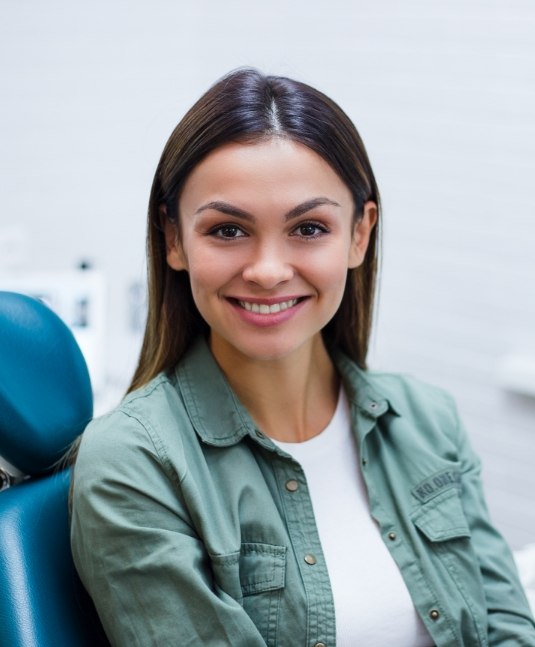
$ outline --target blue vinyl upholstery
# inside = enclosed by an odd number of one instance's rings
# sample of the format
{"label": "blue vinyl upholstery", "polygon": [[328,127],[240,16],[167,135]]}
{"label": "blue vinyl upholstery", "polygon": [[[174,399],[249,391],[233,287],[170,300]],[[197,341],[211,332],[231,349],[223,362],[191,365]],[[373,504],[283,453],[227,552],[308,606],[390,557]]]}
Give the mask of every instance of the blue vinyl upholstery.
{"label": "blue vinyl upholstery", "polygon": [[47,471],[54,462],[59,459],[72,441],[83,429],[92,416],[92,397],[90,381],[85,361],[70,330],[51,310],[38,301],[16,293],[0,292],[0,455],[28,475]]}
{"label": "blue vinyl upholstery", "polygon": [[85,361],[68,327],[50,310],[39,301],[14,293],[0,292],[0,455],[28,476],[0,493],[0,572],[2,579],[0,602],[0,647],[74,647],[108,645],[91,601],[83,589],[73,566],[69,542],[68,497],[70,470],[57,463],[70,444],[83,429],[92,415],[92,392]]}

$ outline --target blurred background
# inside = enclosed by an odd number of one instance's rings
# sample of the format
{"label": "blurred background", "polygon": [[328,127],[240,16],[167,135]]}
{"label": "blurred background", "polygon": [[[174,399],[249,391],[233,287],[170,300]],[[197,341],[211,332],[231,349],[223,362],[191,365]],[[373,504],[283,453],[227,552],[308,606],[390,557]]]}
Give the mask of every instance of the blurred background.
{"label": "blurred background", "polygon": [[303,0],[254,3],[243,0],[179,2],[175,0],[3,1],[0,5],[0,63],[3,97],[0,106],[0,289],[15,289],[43,297],[71,325],[86,355],[92,375],[98,414],[115,405],[129,382],[137,357],[144,318],[145,288],[144,242],[146,207],[153,174],[166,139],[182,115],[209,85],[230,69],[244,65],[306,81],[332,96],[354,120],[367,146],[382,193],[384,212],[383,266],[377,322],[370,360],[372,368],[407,372],[447,388],[454,395],[471,438],[484,463],[484,480],[493,519],[515,549],[535,541],[535,204],[535,4],[526,0],[450,0],[441,3],[422,0]]}

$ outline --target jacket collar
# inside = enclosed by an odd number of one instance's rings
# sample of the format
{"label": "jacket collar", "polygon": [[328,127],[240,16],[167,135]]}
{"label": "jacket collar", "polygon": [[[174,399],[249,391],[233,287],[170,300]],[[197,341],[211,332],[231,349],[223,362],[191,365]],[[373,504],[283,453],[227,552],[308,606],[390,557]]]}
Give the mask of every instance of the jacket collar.
{"label": "jacket collar", "polygon": [[[205,339],[200,336],[175,369],[176,385],[181,394],[191,421],[197,433],[205,443],[222,447],[236,444],[247,435],[264,446],[272,447],[271,441],[258,430],[248,412],[239,401],[216,362]],[[370,431],[375,425],[376,420],[388,412],[397,413],[389,400],[374,387],[366,372],[359,368],[341,352],[334,352],[333,359],[343,381],[353,412],[353,417],[357,419],[357,434],[361,437]]]}
{"label": "jacket collar", "polygon": [[332,355],[333,360],[344,383],[348,397],[349,402],[357,408],[361,414],[371,419],[375,420],[389,411],[395,415],[399,415],[397,409],[393,404],[390,397],[382,390],[375,385],[373,375],[361,369],[341,351],[335,351]]}
{"label": "jacket collar", "polygon": [[189,416],[196,431],[203,441],[212,445],[227,446],[237,443],[246,435],[254,434],[255,426],[251,418],[231,388],[213,356],[204,337],[200,336],[175,369],[177,387],[181,393]]}

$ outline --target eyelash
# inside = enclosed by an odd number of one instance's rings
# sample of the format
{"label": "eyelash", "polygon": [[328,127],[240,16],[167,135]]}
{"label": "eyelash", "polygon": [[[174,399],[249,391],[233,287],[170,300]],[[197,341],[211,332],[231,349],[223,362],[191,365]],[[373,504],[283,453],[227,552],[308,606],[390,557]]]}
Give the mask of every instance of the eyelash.
{"label": "eyelash", "polygon": [[[305,240],[314,240],[330,232],[328,228],[322,224],[312,221],[305,221],[296,226],[291,235],[293,236],[297,236]],[[240,238],[247,237],[246,232],[237,225],[230,223],[216,226],[208,232],[208,235],[225,240],[234,240]],[[311,227],[320,231],[310,236],[305,236],[295,233],[297,231],[306,227]],[[226,229],[229,230],[233,230],[237,232],[241,232],[241,235],[225,236],[221,233]]]}
{"label": "eyelash", "polygon": [[[305,236],[301,235],[300,237],[307,240],[313,240],[319,238],[324,235],[329,233],[329,229],[324,225],[314,221],[308,221],[300,223],[294,230],[295,231],[305,227],[310,227],[320,230],[313,235],[311,236]],[[294,235],[299,235],[297,234],[291,234]]]}
{"label": "eyelash", "polygon": [[[223,224],[215,227],[209,231],[208,230],[208,235],[216,238],[220,238],[226,240],[233,240],[237,238],[245,237],[246,235],[244,231],[238,226],[233,224]],[[245,235],[235,236],[223,236],[221,232],[226,229],[231,230],[229,229],[235,230],[240,232]]]}

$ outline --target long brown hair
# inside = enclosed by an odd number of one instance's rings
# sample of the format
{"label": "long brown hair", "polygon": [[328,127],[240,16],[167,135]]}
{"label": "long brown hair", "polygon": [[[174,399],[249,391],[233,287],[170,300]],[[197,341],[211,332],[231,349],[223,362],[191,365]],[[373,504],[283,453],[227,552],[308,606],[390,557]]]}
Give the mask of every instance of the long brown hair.
{"label": "long brown hair", "polygon": [[[193,340],[201,332],[207,332],[207,325],[196,308],[191,292],[188,273],[171,269],[166,262],[166,246],[161,217],[163,206],[169,218],[178,225],[178,203],[181,190],[189,173],[206,155],[223,144],[233,142],[252,143],[275,136],[284,137],[305,145],[325,159],[350,189],[355,203],[355,218],[362,217],[364,202],[375,201],[380,212],[379,192],[363,143],[354,125],[338,105],[321,92],[303,83],[285,77],[267,76],[248,68],[232,72],[213,85],[191,108],[173,131],[164,149],[155,174],[149,202],[147,246],[148,268],[148,316],[139,362],[128,391],[141,387],[161,371],[169,371],[178,363]],[[365,369],[373,312],[378,259],[379,222],[372,232],[366,257],[362,265],[348,272],[344,295],[339,310],[323,330],[325,342],[330,347],[338,347]]]}

